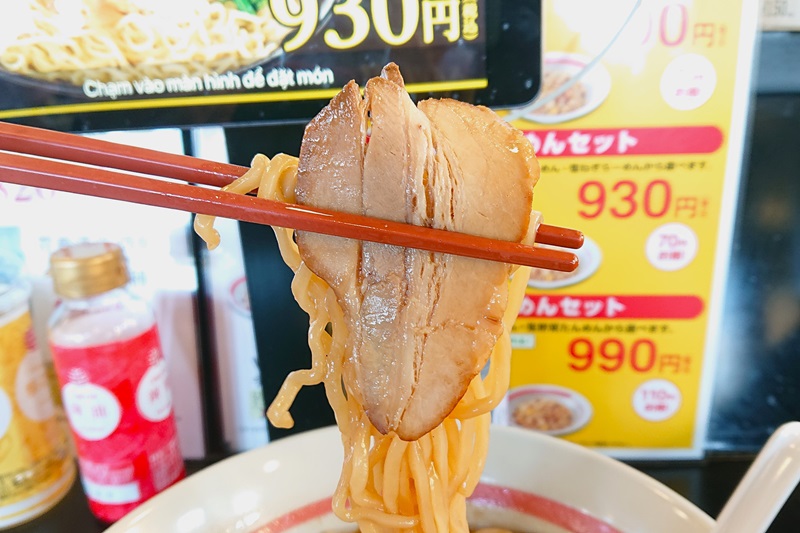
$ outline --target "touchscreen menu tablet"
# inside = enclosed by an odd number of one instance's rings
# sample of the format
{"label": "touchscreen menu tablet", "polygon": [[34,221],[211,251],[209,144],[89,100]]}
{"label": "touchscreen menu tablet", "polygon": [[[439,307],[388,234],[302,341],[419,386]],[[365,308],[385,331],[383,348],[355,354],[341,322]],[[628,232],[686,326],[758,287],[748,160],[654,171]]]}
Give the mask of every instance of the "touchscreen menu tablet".
{"label": "touchscreen menu tablet", "polygon": [[523,104],[535,96],[539,83],[540,51],[540,8],[538,1],[438,0],[18,0],[0,16],[0,119],[64,130],[112,129],[203,124],[257,123],[307,120],[351,78],[363,83],[389,61],[399,63],[410,89],[416,96],[449,96],[498,107]]}

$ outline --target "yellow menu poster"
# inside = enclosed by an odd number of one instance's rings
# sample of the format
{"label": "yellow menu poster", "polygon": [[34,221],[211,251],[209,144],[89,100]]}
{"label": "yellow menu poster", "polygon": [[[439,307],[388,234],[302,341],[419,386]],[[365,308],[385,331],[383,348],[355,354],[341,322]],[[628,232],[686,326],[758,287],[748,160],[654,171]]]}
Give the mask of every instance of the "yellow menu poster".
{"label": "yellow menu poster", "polygon": [[636,1],[554,0],[543,3],[544,50],[542,91],[535,104],[506,116],[534,144],[543,173],[535,192],[535,207],[544,212],[546,223],[583,230],[586,238],[576,273],[533,271],[512,340],[514,351],[509,392],[494,421],[542,431],[621,457],[690,457],[702,455],[718,328],[738,191],[759,3],[749,0],[644,0]]}

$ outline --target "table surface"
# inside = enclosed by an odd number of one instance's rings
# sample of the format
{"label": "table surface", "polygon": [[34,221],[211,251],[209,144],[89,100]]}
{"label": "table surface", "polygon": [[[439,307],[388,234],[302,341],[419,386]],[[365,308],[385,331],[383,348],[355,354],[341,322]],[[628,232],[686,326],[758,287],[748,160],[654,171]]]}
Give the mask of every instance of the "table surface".
{"label": "table surface", "polygon": [[[750,463],[751,457],[712,457],[700,462],[680,463],[638,463],[632,465],[668,486],[694,503],[711,516],[716,516],[744,474]],[[90,512],[80,483],[76,482],[63,500],[47,513],[33,521],[13,529],[10,533],[101,533],[108,527],[96,520]],[[798,533],[800,525],[800,490],[796,490],[767,532],[771,533]],[[209,464],[209,461],[189,461],[186,466],[189,474],[196,472]]]}

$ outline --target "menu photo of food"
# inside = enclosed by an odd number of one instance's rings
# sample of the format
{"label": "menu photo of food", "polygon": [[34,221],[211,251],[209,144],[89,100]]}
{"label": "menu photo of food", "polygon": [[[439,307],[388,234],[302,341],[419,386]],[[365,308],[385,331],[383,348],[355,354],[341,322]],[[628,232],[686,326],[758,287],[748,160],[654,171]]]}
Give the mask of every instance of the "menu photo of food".
{"label": "menu photo of food", "polygon": [[[276,22],[267,0],[22,0],[16,3],[15,9],[6,11],[0,23],[0,70],[3,74],[60,84],[79,90],[86,80],[106,83],[139,80],[146,77],[160,79],[237,71],[279,55],[284,40],[294,30]],[[320,18],[329,14],[333,1],[329,0],[320,4]]]}
{"label": "menu photo of food", "polygon": [[550,384],[534,384],[511,389],[506,397],[495,411],[493,422],[537,431],[554,436],[562,436],[577,432],[590,422],[593,412],[592,404],[581,394],[568,388]]}
{"label": "menu photo of food", "polygon": [[[563,272],[540,268],[532,268],[529,277],[528,286],[537,289],[555,289],[577,284],[591,277],[598,269],[602,261],[602,253],[596,242],[585,236],[584,245],[575,252],[579,260],[579,266],[573,272]],[[540,245],[544,247],[550,247],[546,245]]]}
{"label": "menu photo of food", "polygon": [[[545,54],[542,65],[543,73],[541,92],[537,101],[543,103],[538,105],[534,101],[524,119],[543,124],[552,124],[570,121],[592,112],[605,101],[611,91],[611,77],[607,69],[599,62],[589,67],[592,58],[580,54],[561,52],[550,52]],[[562,89],[566,83],[570,86],[552,101],[548,96]]]}
{"label": "menu photo of food", "polygon": [[19,0],[0,17],[0,118],[55,130],[82,131],[307,120],[350,79],[366,81],[375,69],[390,61],[410,65],[406,70],[412,92],[422,94],[474,90],[478,96],[488,87],[485,0],[464,0],[440,9],[444,2],[368,0]]}

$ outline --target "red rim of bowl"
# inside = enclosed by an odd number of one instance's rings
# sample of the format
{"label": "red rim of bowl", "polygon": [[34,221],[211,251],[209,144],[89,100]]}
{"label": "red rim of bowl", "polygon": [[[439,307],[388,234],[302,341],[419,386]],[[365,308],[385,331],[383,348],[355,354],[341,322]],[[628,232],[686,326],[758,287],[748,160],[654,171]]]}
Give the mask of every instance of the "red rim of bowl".
{"label": "red rim of bowl", "polygon": [[[510,488],[480,483],[468,501],[481,507],[500,508],[515,511],[544,521],[573,533],[622,533],[618,529],[593,516],[546,497]],[[331,498],[325,498],[291,511],[256,529],[254,533],[280,533],[331,513]]]}

